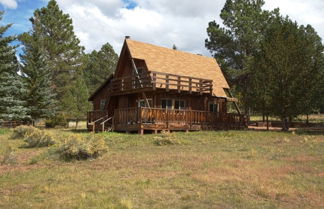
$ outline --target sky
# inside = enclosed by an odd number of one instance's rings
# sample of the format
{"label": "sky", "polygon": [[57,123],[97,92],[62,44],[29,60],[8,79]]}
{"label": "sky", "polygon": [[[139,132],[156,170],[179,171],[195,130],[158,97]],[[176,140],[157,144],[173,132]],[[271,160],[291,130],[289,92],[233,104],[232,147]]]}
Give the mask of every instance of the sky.
{"label": "sky", "polygon": [[[64,12],[69,14],[73,21],[74,30],[82,45],[85,46],[87,52],[100,49],[102,45],[108,42],[112,45],[116,52],[119,53],[125,36],[129,35],[132,39],[171,48],[175,44],[179,50],[211,56],[204,46],[204,41],[207,37],[206,29],[210,21],[214,20],[218,23],[222,23],[219,17],[220,12],[224,5],[225,0],[57,0],[60,7]],[[323,39],[324,37],[324,0],[265,0],[265,4],[264,9],[271,10],[278,7],[283,15],[288,15],[291,19],[295,20],[300,24],[311,24]],[[29,19],[33,15],[33,11],[46,5],[49,0],[0,0],[0,10],[5,10],[5,17],[1,24],[14,23],[8,32],[9,35],[16,35],[30,30],[31,26]]]}

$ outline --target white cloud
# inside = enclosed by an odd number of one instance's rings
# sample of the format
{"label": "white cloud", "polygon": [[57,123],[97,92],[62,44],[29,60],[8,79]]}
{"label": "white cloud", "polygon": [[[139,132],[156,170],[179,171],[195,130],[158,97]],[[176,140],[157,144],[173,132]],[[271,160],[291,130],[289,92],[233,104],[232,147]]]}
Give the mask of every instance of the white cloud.
{"label": "white cloud", "polygon": [[310,1],[300,0],[266,0],[265,9],[267,9],[271,10],[279,7],[281,14],[286,15],[288,15],[291,19],[297,21],[299,25],[300,24],[304,24],[305,25],[309,24],[313,26],[322,38],[323,40],[324,36],[324,1],[322,0],[314,0]]}
{"label": "white cloud", "polygon": [[[208,55],[208,51],[204,48],[204,41],[207,37],[206,30],[209,21],[215,20],[219,23],[221,23],[219,16],[221,10],[226,0],[203,0],[199,1],[177,0],[133,0],[138,5],[133,9],[127,9],[125,1],[119,0],[57,0],[62,9],[72,17],[76,34],[88,51],[95,49],[99,49],[104,43],[109,42],[113,46],[117,53],[119,53],[125,35],[130,35],[133,39],[141,41],[155,44],[171,48],[174,43],[181,50]],[[311,23],[323,38],[324,36],[324,26],[323,19],[324,2],[321,0],[306,1],[302,0],[266,0],[265,8],[268,9],[279,7],[284,15],[289,15],[292,19],[297,20],[301,24]]]}
{"label": "white cloud", "polygon": [[18,5],[16,0],[0,0],[0,4],[1,4],[6,7],[12,9],[16,9]]}

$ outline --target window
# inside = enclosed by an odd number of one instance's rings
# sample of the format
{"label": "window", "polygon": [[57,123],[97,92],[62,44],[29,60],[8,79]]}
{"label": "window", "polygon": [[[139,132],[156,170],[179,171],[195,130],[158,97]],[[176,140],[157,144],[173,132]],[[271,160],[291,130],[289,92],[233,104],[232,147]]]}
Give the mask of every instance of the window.
{"label": "window", "polygon": [[212,112],[219,112],[218,105],[219,104],[211,103],[209,105],[209,111]]}
{"label": "window", "polygon": [[[149,107],[147,105],[147,101],[146,103],[145,99],[142,99],[138,100],[138,107]],[[152,106],[152,99],[147,99],[150,106],[151,108]]]}
{"label": "window", "polygon": [[106,103],[106,99],[102,99],[101,101],[100,99],[100,110],[104,110]]}
{"label": "window", "polygon": [[162,108],[168,109],[172,109],[172,100],[170,99],[163,99],[161,100],[162,106]]}
{"label": "window", "polygon": [[174,109],[180,110],[185,109],[185,101],[183,100],[175,100],[174,103]]}

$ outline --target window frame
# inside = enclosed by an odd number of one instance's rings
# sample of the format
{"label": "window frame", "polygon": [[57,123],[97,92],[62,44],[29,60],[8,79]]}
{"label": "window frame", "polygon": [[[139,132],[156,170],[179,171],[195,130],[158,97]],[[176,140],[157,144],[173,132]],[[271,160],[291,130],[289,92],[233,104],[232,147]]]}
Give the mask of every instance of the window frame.
{"label": "window frame", "polygon": [[[169,98],[161,98],[161,108],[166,109],[173,109],[173,99]],[[168,106],[166,102],[166,107],[163,107],[163,100],[168,101],[168,100],[171,101],[171,106]]]}
{"label": "window frame", "polygon": [[105,99],[100,99],[99,106],[99,108],[101,111],[105,109],[106,104],[107,100]]}
{"label": "window frame", "polygon": [[[186,108],[186,101],[183,99],[173,99],[173,109],[178,110],[185,110]],[[176,102],[179,102],[179,108],[178,108],[176,108]],[[183,103],[183,108],[180,108],[181,107],[180,105],[182,101]]]}
{"label": "window frame", "polygon": [[[137,107],[148,107],[146,103],[145,99],[138,99],[137,102]],[[153,106],[153,102],[152,98],[147,98],[148,101],[151,107]],[[143,102],[144,106],[143,106],[139,105],[142,103],[141,102]]]}
{"label": "window frame", "polygon": [[[215,102],[209,102],[208,108],[209,112],[218,113],[219,113],[219,103]],[[213,105],[213,109],[211,109],[211,105]],[[216,110],[215,112],[215,108],[216,106]]]}

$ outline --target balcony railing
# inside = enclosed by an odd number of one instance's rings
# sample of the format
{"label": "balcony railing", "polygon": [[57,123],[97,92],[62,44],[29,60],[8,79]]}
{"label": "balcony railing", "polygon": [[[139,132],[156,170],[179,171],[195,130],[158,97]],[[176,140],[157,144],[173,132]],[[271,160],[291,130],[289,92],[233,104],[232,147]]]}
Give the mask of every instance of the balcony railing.
{"label": "balcony railing", "polygon": [[148,71],[150,72],[131,76],[114,78],[111,83],[109,88],[111,93],[116,94],[123,92],[128,92],[136,90],[145,89],[153,90],[158,89],[164,89],[167,91],[174,90],[180,92],[185,91],[191,93],[195,92],[201,94],[212,94],[213,87],[212,80],[172,74],[158,72],[152,71]]}
{"label": "balcony railing", "polygon": [[122,129],[123,127],[127,129],[127,126],[142,125],[145,130],[145,126],[149,127],[153,127],[157,129],[170,129],[170,127],[179,127],[176,129],[183,130],[192,129],[192,127],[202,126],[198,129],[223,129],[240,128],[245,127],[246,123],[246,118],[242,115],[229,113],[223,114],[215,113],[206,111],[192,110],[177,110],[157,108],[147,108],[144,107],[140,108],[131,108],[115,109],[114,114],[114,125]]}

